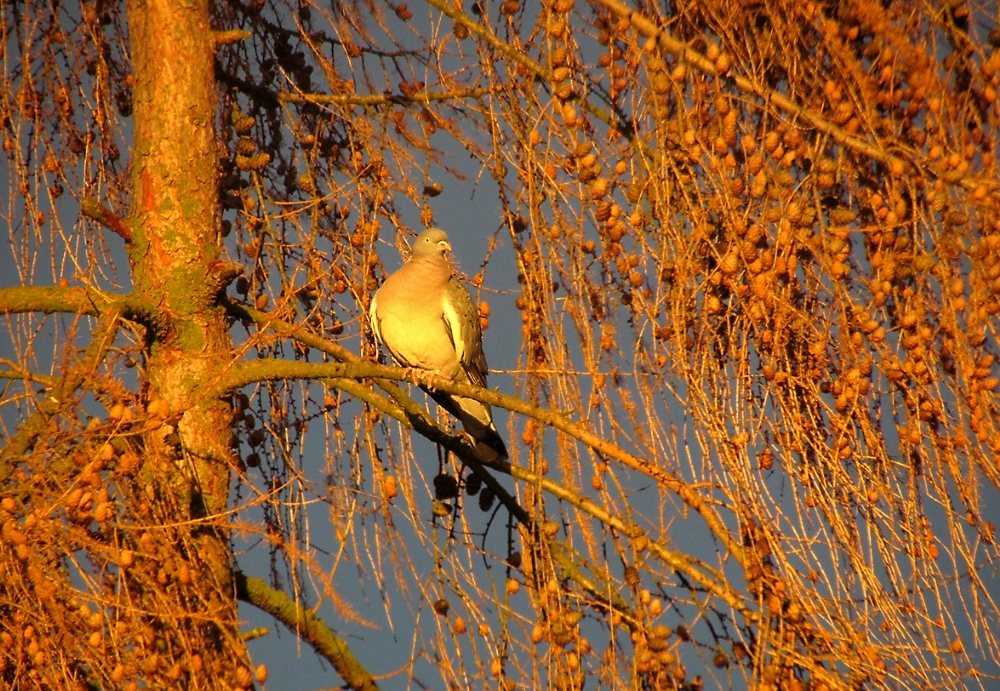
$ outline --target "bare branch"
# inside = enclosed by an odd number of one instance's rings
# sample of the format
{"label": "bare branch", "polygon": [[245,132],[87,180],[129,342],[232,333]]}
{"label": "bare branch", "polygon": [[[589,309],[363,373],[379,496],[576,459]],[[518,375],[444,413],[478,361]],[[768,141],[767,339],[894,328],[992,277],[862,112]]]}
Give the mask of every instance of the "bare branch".
{"label": "bare branch", "polygon": [[132,236],[132,231],[127,220],[114,213],[105,207],[95,198],[89,197],[82,200],[80,204],[80,209],[83,214],[89,218],[96,221],[118,235],[127,242],[131,242]]}

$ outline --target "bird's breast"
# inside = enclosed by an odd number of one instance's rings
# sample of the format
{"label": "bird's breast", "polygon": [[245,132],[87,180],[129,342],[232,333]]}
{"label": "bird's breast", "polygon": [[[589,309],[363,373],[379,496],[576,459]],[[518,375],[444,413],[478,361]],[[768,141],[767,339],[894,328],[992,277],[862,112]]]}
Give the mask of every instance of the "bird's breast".
{"label": "bird's breast", "polygon": [[404,318],[390,315],[380,319],[380,330],[382,341],[395,360],[404,366],[436,371],[445,376],[454,377],[460,365],[453,345],[441,317],[435,319],[423,316],[411,314]]}

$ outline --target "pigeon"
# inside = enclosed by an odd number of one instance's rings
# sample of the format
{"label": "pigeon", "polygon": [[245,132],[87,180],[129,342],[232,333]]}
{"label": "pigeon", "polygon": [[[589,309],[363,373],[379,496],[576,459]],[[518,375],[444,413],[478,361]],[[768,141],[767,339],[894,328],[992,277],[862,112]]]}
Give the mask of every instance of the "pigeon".
{"label": "pigeon", "polygon": [[[447,235],[442,229],[430,228],[418,235],[413,245],[411,258],[398,270],[389,276],[373,297],[370,305],[369,318],[376,340],[383,345],[398,365],[442,376],[452,380],[486,388],[488,368],[483,346],[483,337],[479,312],[468,290],[455,274],[446,254],[451,248]],[[508,458],[507,449],[494,424],[490,406],[473,399],[433,390],[425,385],[420,385],[436,402],[460,421],[471,439],[477,457],[485,463]]]}

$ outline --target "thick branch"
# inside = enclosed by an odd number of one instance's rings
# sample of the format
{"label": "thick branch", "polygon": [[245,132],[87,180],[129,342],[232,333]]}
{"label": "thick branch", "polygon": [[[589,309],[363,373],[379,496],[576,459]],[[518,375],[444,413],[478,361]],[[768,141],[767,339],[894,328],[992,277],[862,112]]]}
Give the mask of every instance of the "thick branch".
{"label": "thick branch", "polygon": [[[470,448],[439,428],[422,408],[389,381],[407,379],[408,370],[358,360],[356,355],[301,328],[247,307],[230,302],[230,312],[295,338],[349,362],[333,363],[309,363],[263,359],[241,363],[229,370],[220,385],[235,389],[257,381],[287,378],[324,378],[337,380],[375,378],[383,388],[390,387],[400,395],[392,397],[400,404],[401,415],[366,398],[368,402],[469,462],[475,461]],[[434,389],[467,397],[532,417],[565,433],[590,447],[603,456],[614,459],[648,476],[676,494],[689,506],[698,512],[712,531],[740,564],[745,564],[742,544],[730,532],[714,507],[686,483],[658,465],[629,453],[595,433],[581,423],[574,422],[556,412],[498,392],[452,381],[443,377],[429,376],[426,381]],[[719,586],[719,575],[709,570],[710,576],[691,570],[678,554],[657,547],[659,557],[677,569],[688,573],[749,617],[752,613],[739,604],[739,598]],[[516,466],[496,468],[524,481],[539,483],[548,491],[602,520],[594,511],[599,507],[584,497],[571,497],[565,488]],[[628,535],[632,532],[623,523],[619,528]]]}
{"label": "thick branch", "polygon": [[[744,559],[743,546],[730,532],[714,507],[686,483],[659,465],[629,453],[595,433],[581,423],[574,422],[554,411],[493,391],[455,382],[443,377],[429,376],[425,382],[433,389],[472,398],[489,404],[532,417],[565,433],[590,447],[603,456],[617,460],[625,465],[646,475],[676,494],[689,506],[698,511],[729,552],[743,565]],[[314,363],[261,359],[239,364],[230,369],[217,384],[225,390],[232,390],[259,381],[293,378],[375,378],[387,380],[404,380],[410,375],[405,369],[358,361],[347,363]],[[419,433],[424,431],[411,424]]]}
{"label": "thick branch", "polygon": [[85,216],[94,220],[115,233],[128,243],[132,238],[132,231],[127,221],[105,207],[97,200],[91,197],[84,198],[80,205],[81,211]]}
{"label": "thick branch", "polygon": [[103,292],[89,288],[46,286],[21,286],[0,289],[0,314],[29,313],[34,312],[46,314],[70,314],[92,316],[113,313],[124,319],[135,321],[154,328],[162,321],[163,315],[158,308],[136,293],[131,293],[123,295]]}
{"label": "thick branch", "polygon": [[309,644],[321,655],[328,660],[349,687],[358,691],[374,691],[379,688],[371,674],[351,652],[346,643],[332,632],[321,619],[316,617],[299,603],[290,599],[282,592],[268,587],[264,581],[254,578],[248,578],[241,573],[235,573],[238,598],[275,617]]}
{"label": "thick branch", "polygon": [[83,315],[95,315],[99,313],[98,303],[105,308],[111,306],[111,300],[106,296],[96,291],[83,288],[47,286],[21,286],[0,289],[0,313],[6,314],[36,312],[47,314],[65,313]]}

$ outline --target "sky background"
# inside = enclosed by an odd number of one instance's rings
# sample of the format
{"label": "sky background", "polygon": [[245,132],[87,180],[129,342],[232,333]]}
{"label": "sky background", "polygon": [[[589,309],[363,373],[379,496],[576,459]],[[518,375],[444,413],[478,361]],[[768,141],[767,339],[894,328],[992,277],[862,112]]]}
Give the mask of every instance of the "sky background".
{"label": "sky background", "polygon": [[[345,564],[336,560],[339,544],[330,522],[330,508],[323,496],[326,447],[319,429],[304,457],[304,470],[317,492],[303,509],[309,514],[310,539],[317,561],[331,571],[337,562],[335,585],[339,595],[376,626],[372,629],[356,624],[325,602],[317,614],[343,636],[354,653],[377,676],[394,674],[413,646],[412,625],[419,619],[435,616],[427,602],[418,600],[414,608],[408,608],[401,597],[381,591],[371,563]],[[436,170],[435,180],[444,186],[441,195],[431,200],[436,225],[449,232],[456,261],[467,275],[476,274],[486,256],[491,238],[503,224],[494,180],[477,168],[467,153],[441,134],[434,141],[453,156],[449,163],[461,166],[468,179],[461,182]],[[498,247],[485,272],[482,296],[491,303],[490,329],[485,333],[485,348],[492,371],[490,386],[510,395],[517,393],[517,364],[522,343],[520,313],[514,305],[519,289],[509,235],[501,228]],[[341,682],[337,674],[272,618],[243,603],[239,609],[249,628],[266,627],[271,633],[248,644],[255,661],[268,665],[271,681],[267,688],[297,691],[337,688]],[[413,547],[409,552],[414,567],[412,588],[434,576],[432,553],[411,528],[431,522],[431,496],[420,494],[410,517],[406,503],[398,500],[393,510],[399,514],[398,527]],[[489,523],[490,516],[479,511],[473,500],[465,509],[462,526],[475,533],[487,532],[486,547],[500,555],[506,549],[507,531],[502,516]],[[684,522],[671,536],[675,549],[715,561],[716,546],[698,526]],[[237,551],[250,550],[237,558],[246,575],[266,578],[271,566],[267,552],[253,538],[235,537]],[[418,682],[400,674],[379,682],[383,689],[440,688],[429,662],[417,664]],[[415,441],[420,467],[394,470],[430,480],[437,471],[437,454],[432,444]],[[383,224],[378,251],[387,269],[396,269],[403,263],[395,245],[395,230]],[[414,232],[422,229],[420,210],[406,199],[396,199],[403,225]],[[0,249],[0,286],[17,285],[17,278],[9,244]],[[496,423],[512,448],[519,443],[521,425],[511,426],[508,412],[496,410]],[[636,509],[655,507],[656,493],[635,492]],[[109,236],[108,242],[120,267],[126,266],[121,239]],[[71,227],[78,210],[66,194],[65,224]],[[6,334],[0,335],[0,357],[13,356]],[[392,627],[384,616],[383,597],[392,601]],[[993,505],[984,519],[1000,523],[1000,507]],[[682,619],[669,611],[662,617],[665,624],[675,627]],[[501,587],[506,574],[499,568],[489,573]],[[776,469],[770,481],[779,486],[786,480]],[[792,511],[792,493],[784,492],[788,507],[778,507]],[[996,568],[982,576],[998,583]],[[373,491],[371,474],[364,478],[363,486]],[[426,21],[426,15],[417,11],[413,21]],[[516,488],[508,478],[500,478],[508,488]],[[245,488],[233,498],[247,499]],[[444,529],[437,529],[437,537],[444,541]],[[693,671],[697,660],[685,660]],[[7,180],[0,180],[0,189],[7,189]],[[930,512],[941,510],[935,505],[929,506]],[[120,270],[119,277],[124,280],[128,274]]]}

